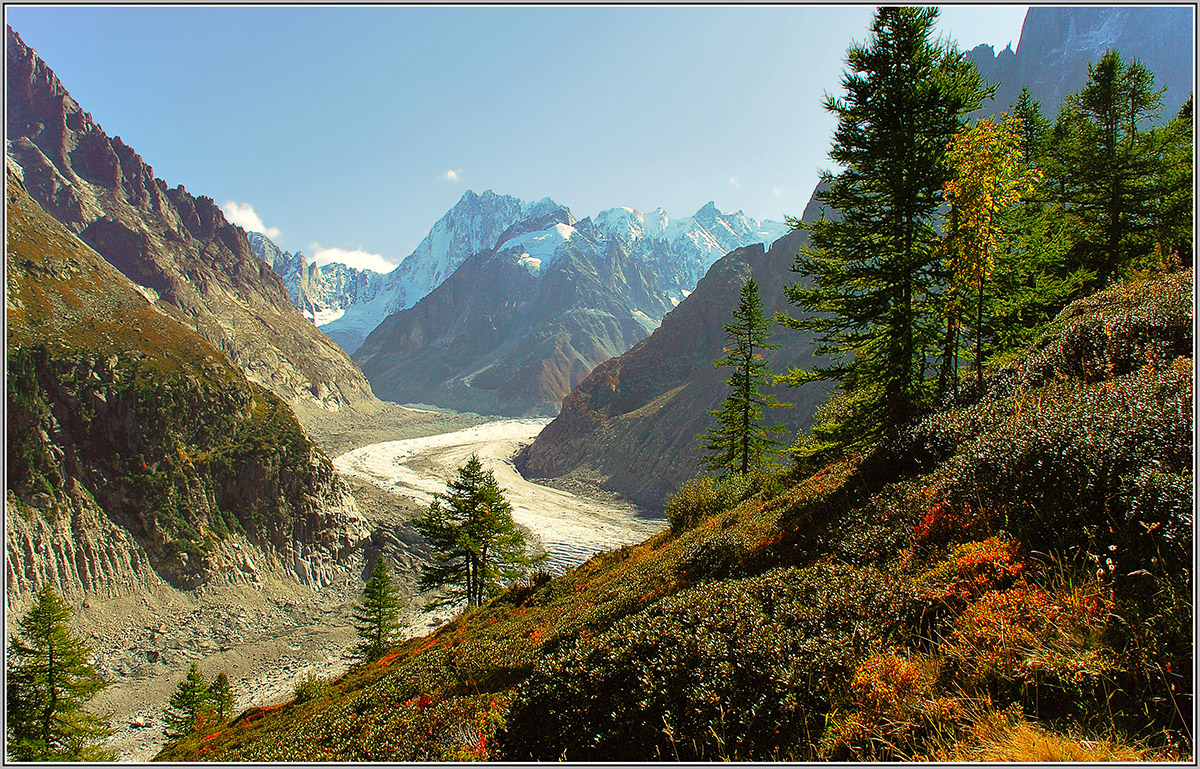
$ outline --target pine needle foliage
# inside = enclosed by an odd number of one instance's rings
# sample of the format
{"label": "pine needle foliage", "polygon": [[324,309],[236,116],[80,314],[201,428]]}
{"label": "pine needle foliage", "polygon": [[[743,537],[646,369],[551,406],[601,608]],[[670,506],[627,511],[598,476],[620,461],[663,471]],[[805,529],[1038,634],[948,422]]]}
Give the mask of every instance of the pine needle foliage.
{"label": "pine needle foliage", "polygon": [[7,688],[6,717],[9,758],[18,761],[89,761],[112,760],[113,754],[100,748],[99,743],[113,732],[106,719],[84,710],[84,704],[108,685],[89,662],[93,652],[88,644],[73,635],[68,626],[72,609],[46,584],[37,594],[33,606],[18,623],[18,634],[10,639],[7,664]]}
{"label": "pine needle foliage", "polygon": [[183,739],[194,733],[199,728],[207,713],[209,704],[209,691],[203,676],[197,664],[192,662],[188,674],[171,697],[163,714],[163,719],[166,726],[165,733],[168,739],[177,740]]}
{"label": "pine needle foliage", "polygon": [[1136,60],[1127,62],[1115,51],[1109,51],[1096,64],[1088,66],[1088,83],[1078,92],[1068,95],[1052,132],[1050,170],[1076,232],[1072,258],[1076,264],[1094,272],[1096,285],[1101,286],[1133,268],[1145,268],[1154,249],[1163,201],[1171,194],[1164,184],[1163,151],[1171,134],[1163,132],[1160,119],[1163,89],[1154,90],[1154,75]]}
{"label": "pine needle foliage", "polygon": [[492,472],[484,469],[477,455],[472,455],[449,483],[447,494],[437,494],[424,515],[413,524],[433,549],[433,562],[422,569],[418,585],[424,590],[440,590],[439,595],[427,603],[428,608],[452,606],[464,601],[468,607],[479,607],[543,558],[526,556],[526,541],[512,519],[512,510]]}
{"label": "pine needle foliage", "polygon": [[775,382],[768,364],[761,353],[781,346],[767,342],[772,335],[770,322],[765,317],[762,299],[756,282],[751,276],[741,288],[732,321],[724,325],[726,343],[724,357],[714,362],[715,366],[729,366],[733,371],[725,381],[730,390],[722,408],[707,412],[716,417],[717,427],[700,436],[702,447],[709,455],[702,460],[710,471],[720,473],[736,472],[744,475],[764,462],[770,453],[777,453],[784,442],[773,438],[772,434],[785,431],[784,425],[763,426],[764,408],[789,407],[762,389]]}
{"label": "pine needle foliage", "polygon": [[356,630],[361,640],[355,648],[355,655],[364,662],[371,662],[381,658],[390,647],[400,626],[399,617],[399,600],[383,558],[377,560],[365,585],[361,602],[355,604],[353,608]]}
{"label": "pine needle foliage", "polygon": [[839,119],[829,157],[843,169],[839,173],[823,172],[816,198],[824,208],[820,219],[806,224],[790,218],[791,226],[809,230],[809,242],[792,268],[806,278],[785,288],[790,302],[806,313],[800,318],[779,317],[787,327],[816,332],[817,354],[829,362],[809,370],[791,370],[785,379],[793,385],[815,380],[838,381],[851,412],[830,440],[846,446],[866,445],[896,431],[931,403],[931,389],[925,377],[941,331],[942,278],[938,249],[938,212],[944,201],[942,186],[951,176],[944,152],[948,142],[988,93],[974,67],[956,48],[934,42],[935,7],[888,7],[877,10],[868,43],[849,47],[843,97],[826,96],[824,108]]}

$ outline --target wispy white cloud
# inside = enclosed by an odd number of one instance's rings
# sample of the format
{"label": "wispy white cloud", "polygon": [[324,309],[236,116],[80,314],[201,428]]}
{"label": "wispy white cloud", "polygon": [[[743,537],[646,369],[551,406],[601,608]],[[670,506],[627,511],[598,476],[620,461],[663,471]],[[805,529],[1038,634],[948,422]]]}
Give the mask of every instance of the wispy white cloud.
{"label": "wispy white cloud", "polygon": [[228,221],[246,230],[263,234],[272,239],[279,237],[281,231],[275,227],[267,227],[249,202],[238,203],[227,199],[222,205],[222,210]]}
{"label": "wispy white cloud", "polygon": [[461,174],[463,173],[463,169],[449,169],[439,178],[457,184],[461,179]]}
{"label": "wispy white cloud", "polygon": [[742,186],[741,183],[736,176],[734,176],[729,178],[729,183],[735,187],[739,188]]}
{"label": "wispy white cloud", "polygon": [[351,250],[336,247],[324,248],[317,242],[313,242],[309,248],[312,262],[319,265],[323,265],[331,263],[339,263],[362,270],[368,270],[381,273],[387,273],[394,269],[397,265],[385,259],[382,255],[364,251],[360,245],[357,249]]}
{"label": "wispy white cloud", "polygon": [[776,197],[782,197],[789,193],[789,189],[785,186],[777,186],[772,189],[772,194]]}

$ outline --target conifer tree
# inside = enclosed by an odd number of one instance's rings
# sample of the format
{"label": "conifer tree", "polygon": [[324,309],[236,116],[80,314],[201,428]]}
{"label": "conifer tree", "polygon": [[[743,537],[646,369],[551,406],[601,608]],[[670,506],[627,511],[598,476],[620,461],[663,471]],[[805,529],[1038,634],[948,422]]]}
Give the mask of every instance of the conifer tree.
{"label": "conifer tree", "polygon": [[414,526],[427,540],[433,551],[433,562],[423,569],[419,581],[421,589],[446,589],[428,604],[429,608],[452,605],[464,600],[468,607],[476,607],[500,592],[504,584],[518,577],[543,557],[532,558],[526,555],[526,541],[513,521],[511,508],[491,471],[484,469],[478,457],[473,454],[448,485],[448,493],[436,495],[423,517],[414,522]]}
{"label": "conifer tree", "polygon": [[1189,95],[1188,99],[1182,104],[1176,115],[1162,130],[1163,178],[1161,184],[1165,192],[1154,211],[1156,226],[1155,236],[1163,251],[1176,253],[1185,263],[1191,263],[1193,258],[1194,164],[1193,121],[1193,97]]}
{"label": "conifer tree", "polygon": [[71,760],[76,761],[112,760],[112,754],[97,745],[113,731],[105,719],[84,710],[84,703],[108,685],[90,664],[91,648],[72,634],[68,626],[71,611],[50,586],[45,584],[37,593],[33,606],[18,623],[18,633],[10,639],[6,671],[7,682],[6,703],[7,747],[9,758],[19,761]]}
{"label": "conifer tree", "polygon": [[751,276],[741,288],[737,306],[733,312],[733,322],[724,324],[727,354],[713,365],[732,367],[732,372],[725,381],[730,389],[721,409],[708,411],[716,417],[717,427],[700,436],[705,451],[710,455],[703,460],[710,471],[723,473],[733,471],[744,475],[763,462],[765,456],[784,443],[773,438],[771,434],[783,431],[783,425],[763,426],[764,407],[786,407],[792,404],[781,403],[762,389],[775,382],[762,352],[780,347],[767,341],[772,335],[756,281]]}
{"label": "conifer tree", "polygon": [[221,672],[208,688],[207,693],[209,703],[215,715],[219,721],[223,722],[232,717],[235,703],[235,697],[228,677],[225,672]]}
{"label": "conifer tree", "polygon": [[1076,235],[1072,256],[1074,264],[1092,271],[1097,285],[1103,285],[1130,267],[1144,266],[1154,247],[1155,210],[1167,194],[1161,158],[1164,135],[1155,125],[1162,104],[1162,90],[1153,90],[1154,75],[1137,61],[1125,62],[1116,51],[1109,51],[1095,64],[1088,67],[1088,81],[1079,92],[1068,95],[1052,133],[1050,174]]}
{"label": "conifer tree", "polygon": [[1027,87],[1023,86],[1012,106],[1012,115],[1017,122],[1016,126],[1019,134],[1019,148],[1023,159],[1026,164],[1034,167],[1038,166],[1046,137],[1050,129],[1050,122],[1043,116],[1040,103],[1033,98]]}
{"label": "conifer tree", "polygon": [[876,10],[868,44],[851,46],[847,58],[850,70],[843,78],[844,98],[826,97],[824,108],[838,117],[830,158],[843,168],[839,173],[823,172],[816,198],[827,209],[816,223],[788,222],[794,227],[810,230],[809,244],[797,258],[794,269],[808,278],[808,285],[799,282],[786,287],[790,302],[808,313],[804,318],[779,318],[787,326],[817,333],[817,354],[830,361],[809,371],[791,370],[785,380],[795,385],[822,378],[838,381],[846,413],[831,439],[844,445],[863,444],[892,433],[929,404],[931,391],[924,378],[942,332],[938,210],[943,201],[942,185],[951,175],[945,159],[945,147],[968,113],[978,108],[986,92],[976,70],[959,51],[934,41],[935,8],[887,7]]}
{"label": "conifer tree", "polygon": [[361,640],[355,651],[356,655],[365,662],[370,662],[381,658],[389,649],[400,626],[399,617],[399,602],[384,560],[381,556],[376,562],[364,587],[362,601],[353,606],[356,629]]}
{"label": "conifer tree", "polygon": [[163,714],[163,719],[166,726],[165,733],[169,740],[179,740],[189,736],[199,728],[210,709],[209,691],[198,665],[192,661],[187,675],[170,699],[168,705]]}

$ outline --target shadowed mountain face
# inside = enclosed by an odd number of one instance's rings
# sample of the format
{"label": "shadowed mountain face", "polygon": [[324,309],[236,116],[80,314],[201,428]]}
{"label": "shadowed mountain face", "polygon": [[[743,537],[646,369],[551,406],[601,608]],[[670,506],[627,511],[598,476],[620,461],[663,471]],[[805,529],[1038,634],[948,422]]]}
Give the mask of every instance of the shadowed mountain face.
{"label": "shadowed mountain face", "polygon": [[328,459],[305,436],[288,406],[266,389],[250,382],[228,357],[172,316],[178,313],[157,303],[45,211],[27,193],[11,160],[7,178],[6,284],[7,338],[7,600],[21,602],[47,582],[71,597],[132,595],[164,583],[188,589],[210,582],[258,582],[260,570],[281,571],[315,587],[326,584],[369,531]]}
{"label": "shadowed mountain face", "polygon": [[771,236],[781,225],[755,222],[741,214],[720,213],[711,202],[694,216],[671,221],[661,209],[647,214],[624,208],[606,210],[593,219],[576,221],[567,209],[544,201],[534,205],[532,214],[501,231],[491,246],[465,259],[452,275],[410,308],[391,315],[373,331],[354,355],[381,398],[403,402],[422,402],[455,409],[505,415],[556,414],[563,397],[599,363],[621,353],[646,336],[673,306],[688,295],[702,271],[727,250]]}
{"label": "shadowed mountain face", "polygon": [[[697,435],[715,424],[708,410],[718,408],[728,392],[728,370],[712,364],[724,355],[724,329],[743,283],[752,275],[759,285],[767,317],[790,310],[782,289],[797,278],[789,269],[807,234],[796,232],[777,240],[767,252],[759,244],[738,249],[720,259],[697,285],[695,291],[666,317],[652,335],[621,356],[601,364],[564,400],[561,413],[518,458],[518,468],[530,477],[567,477],[602,486],[650,509],[662,509],[667,494],[695,475],[701,453]],[[823,399],[829,387],[817,384],[794,390],[780,386],[772,391],[782,401],[796,404],[791,408],[773,410],[766,418],[793,430],[809,426],[813,410]],[[811,364],[808,335],[776,326],[772,342],[781,344],[781,349],[769,351],[766,358],[775,373]]]}
{"label": "shadowed mountain face", "polygon": [[266,386],[289,403],[334,408],[371,399],[370,386],[342,349],[323,335],[293,307],[278,276],[251,252],[244,231],[228,223],[211,198],[191,196],[182,186],[170,189],[139,156],[118,137],[110,138],[75,101],[47,65],[8,27],[7,42],[7,153],[20,165],[27,190],[43,208],[137,284],[154,293],[161,305],[175,308],[174,316],[227,354],[255,381]]}
{"label": "shadowed mountain face", "polygon": [[1048,7],[1034,6],[1028,11],[1016,52],[1006,49],[996,54],[990,46],[980,44],[967,55],[989,82],[1000,83],[993,102],[983,110],[988,113],[1008,110],[1024,85],[1040,103],[1044,116],[1053,120],[1067,95],[1080,89],[1086,82],[1088,64],[1094,64],[1109,49],[1118,50],[1124,59],[1137,59],[1156,75],[1156,87],[1166,87],[1163,106],[1164,118],[1172,115],[1193,91],[1194,72],[1191,56],[1181,53],[1193,50],[1194,8],[1188,6],[1162,7],[1132,5],[1124,7],[1099,7],[1077,6]]}

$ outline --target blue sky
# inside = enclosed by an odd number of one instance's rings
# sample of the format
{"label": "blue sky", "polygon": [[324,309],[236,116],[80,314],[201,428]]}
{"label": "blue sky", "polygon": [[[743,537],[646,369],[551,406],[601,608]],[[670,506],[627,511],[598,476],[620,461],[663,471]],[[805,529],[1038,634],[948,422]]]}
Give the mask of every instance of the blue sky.
{"label": "blue sky", "polygon": [[[721,210],[780,220],[802,212],[826,158],[834,121],[819,108],[824,92],[837,92],[847,45],[865,40],[873,7],[860,5],[748,7],[285,7],[81,7],[7,5],[6,20],[52,68],[73,96],[107,131],[134,147],[164,180],[227,205],[237,223],[267,231],[282,248],[382,269],[401,260],[467,189],[494,191],[533,200],[548,196],[582,218],[619,204],[648,211],[661,205],[672,217],[688,216],[712,199]],[[1027,6],[944,5],[939,29],[966,50],[980,43],[1016,47]]]}

